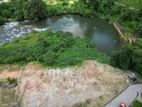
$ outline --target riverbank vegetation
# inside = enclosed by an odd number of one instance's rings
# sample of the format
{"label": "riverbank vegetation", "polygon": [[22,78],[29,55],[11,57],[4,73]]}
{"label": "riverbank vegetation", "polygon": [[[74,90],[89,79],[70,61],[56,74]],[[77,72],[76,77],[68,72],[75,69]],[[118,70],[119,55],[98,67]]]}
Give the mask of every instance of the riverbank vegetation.
{"label": "riverbank vegetation", "polygon": [[44,2],[48,5],[47,7],[48,15],[52,16],[53,15],[58,15],[70,13],[73,14],[79,14],[79,15],[92,17],[93,16],[97,16],[107,20],[109,20],[112,22],[116,22],[120,24],[124,30],[126,38],[132,36],[132,35],[135,36],[135,35],[142,36],[142,24],[141,26],[142,18],[142,9],[141,4],[142,6],[142,1],[138,0],[133,1],[131,0],[122,1],[120,0],[82,0],[72,0],[68,1],[64,0],[49,0],[51,1],[44,0]]}
{"label": "riverbank vegetation", "polygon": [[117,52],[113,54],[111,61],[114,66],[119,67],[126,70],[127,69],[131,69],[135,71],[140,73],[141,75],[142,73],[142,39],[137,39],[136,43],[134,44],[129,44],[123,47],[120,51],[121,52]]}
{"label": "riverbank vegetation", "polygon": [[1,22],[0,24],[2,24],[2,22],[5,22],[1,19],[4,19],[8,21],[14,20],[19,21],[29,20],[30,21],[37,21],[46,17],[46,7],[45,3],[41,0],[9,0],[9,2],[6,2],[0,3],[0,16],[1,14],[0,20],[1,20],[3,21],[0,21]]}
{"label": "riverbank vegetation", "polygon": [[[131,34],[137,32],[138,35],[142,35],[141,31],[142,13],[142,9],[141,4],[142,6],[142,1],[138,0],[132,1],[134,0],[128,0],[124,1],[118,0],[102,0],[104,1],[96,0],[81,0],[79,1],[87,5],[87,7],[93,9],[99,17],[106,18],[104,19],[109,19],[111,21],[120,23],[124,28],[126,32]],[[125,36],[127,36],[126,34]]]}
{"label": "riverbank vegetation", "polygon": [[[130,37],[134,34],[142,38],[142,24],[141,26],[142,18],[142,8],[141,6],[142,2],[139,0],[134,1],[130,0],[123,1],[117,0],[111,1],[113,0],[68,0],[70,1],[62,0],[11,0],[8,2],[0,3],[0,25],[7,21],[15,20],[19,20],[21,21],[26,20],[33,21],[37,21],[43,18],[56,15],[69,14],[78,14],[84,16],[97,16],[111,21],[120,23],[123,27],[125,32],[127,32],[125,36]],[[86,59],[93,59],[97,58],[102,61],[102,59],[108,62],[110,62],[103,57],[102,58],[96,57],[96,53],[92,52],[92,48],[90,46],[89,51],[86,46],[86,42],[83,40],[77,38],[76,42],[73,44],[69,44],[70,42],[61,44],[65,41],[62,37],[61,40],[58,44],[60,46],[54,46],[48,47],[49,49],[47,53],[47,47],[43,46],[48,45],[46,39],[41,35],[48,35],[48,36],[52,35],[54,39],[53,33],[46,33],[48,34],[40,33],[33,33],[29,35],[38,35],[42,38],[40,42],[38,39],[34,40],[34,36],[25,36],[30,38],[31,41],[29,41],[22,43],[17,43],[13,42],[0,47],[1,57],[0,64],[15,63],[27,63],[31,61],[38,61],[43,63],[47,65],[53,65],[57,66],[62,65],[73,65]],[[141,72],[142,66],[142,58],[141,54],[142,54],[141,50],[142,48],[141,43],[141,39],[138,39],[135,44],[131,45],[124,46],[120,52],[114,54],[111,61],[113,65],[119,67],[123,69],[132,69],[136,71]],[[83,46],[83,43],[85,47],[79,48],[81,53],[75,52],[76,48],[75,47],[80,41]],[[63,46],[66,45],[71,49],[70,51]],[[57,33],[57,35],[61,35],[64,37],[65,34],[62,33],[60,34]],[[75,41],[75,40],[65,37],[67,40],[71,39],[71,41]],[[18,39],[17,41],[23,41],[23,39]],[[85,56],[86,51],[89,56]],[[56,37],[55,36],[55,40],[60,38]],[[56,50],[57,47],[60,50]],[[74,56],[78,56],[75,59]],[[49,62],[47,61],[52,60]],[[12,50],[15,49],[17,50]],[[45,40],[45,44],[44,43]]]}
{"label": "riverbank vegetation", "polygon": [[133,107],[142,107],[142,103],[138,101],[134,101],[133,103]]}
{"label": "riverbank vegetation", "polygon": [[37,21],[45,17],[56,15],[69,14],[78,14],[84,16],[96,16],[109,20],[113,22],[117,22],[121,24],[124,28],[126,33],[126,37],[132,34],[136,34],[140,36],[142,36],[142,24],[141,26],[142,18],[142,9],[141,4],[142,6],[142,1],[138,0],[133,1],[133,0],[120,1],[120,0],[94,0],[68,0],[70,1],[62,0],[15,0],[9,0],[9,2],[4,3],[0,3],[0,13],[1,15],[0,20],[5,19],[18,20],[22,20]]}
{"label": "riverbank vegetation", "polygon": [[28,35],[21,38],[17,39],[14,41],[0,46],[0,64],[26,64],[34,61],[39,62],[47,66],[59,66],[59,67],[79,64],[85,60],[93,59],[103,63],[109,63],[109,58],[108,56],[97,51],[89,42],[89,41],[84,38],[77,37],[75,38],[69,33],[58,32],[56,33],[46,31],[44,32],[34,32]]}

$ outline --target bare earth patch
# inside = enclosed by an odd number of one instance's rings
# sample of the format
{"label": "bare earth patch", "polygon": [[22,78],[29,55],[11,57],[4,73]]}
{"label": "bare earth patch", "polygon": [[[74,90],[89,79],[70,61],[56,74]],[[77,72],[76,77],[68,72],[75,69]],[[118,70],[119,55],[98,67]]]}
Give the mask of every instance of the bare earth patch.
{"label": "bare earth patch", "polygon": [[21,98],[21,103],[22,107],[83,107],[83,105],[85,105],[84,107],[101,107],[103,106],[110,100],[123,90],[128,86],[127,74],[124,71],[117,69],[105,64],[101,64],[95,61],[86,61],[82,66],[78,67],[72,67],[61,69],[52,69],[46,68],[39,69],[31,65],[28,66],[23,72],[23,76],[20,81],[17,90],[20,100]]}

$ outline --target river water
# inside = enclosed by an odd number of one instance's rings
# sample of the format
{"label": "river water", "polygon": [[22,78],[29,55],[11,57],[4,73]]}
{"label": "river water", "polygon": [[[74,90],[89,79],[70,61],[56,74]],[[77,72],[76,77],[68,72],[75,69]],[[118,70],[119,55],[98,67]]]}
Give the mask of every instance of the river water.
{"label": "river water", "polygon": [[75,36],[84,36],[88,38],[89,38],[90,42],[94,44],[97,49],[107,54],[111,54],[113,51],[117,51],[118,50],[122,47],[122,43],[120,42],[119,35],[114,26],[107,21],[97,18],[83,17],[75,15],[67,15],[63,16],[57,16],[49,18],[46,19],[39,22],[33,24],[33,25],[38,27],[39,28],[44,28],[42,29],[48,28],[46,29],[50,28],[53,31],[59,31],[70,32]]}
{"label": "river water", "polygon": [[26,24],[15,22],[8,23],[3,26],[0,27],[0,43],[2,44],[10,41],[16,38],[27,34],[33,31],[42,31],[46,30],[57,31],[69,32],[73,34],[75,36],[85,37],[89,39],[92,44],[99,50],[109,55],[114,51],[116,51],[118,50],[122,47],[122,43],[120,41],[118,32],[115,30],[114,26],[107,21],[97,18],[84,17],[75,15],[65,15],[61,16],[57,16],[51,17],[36,23],[30,23]]}

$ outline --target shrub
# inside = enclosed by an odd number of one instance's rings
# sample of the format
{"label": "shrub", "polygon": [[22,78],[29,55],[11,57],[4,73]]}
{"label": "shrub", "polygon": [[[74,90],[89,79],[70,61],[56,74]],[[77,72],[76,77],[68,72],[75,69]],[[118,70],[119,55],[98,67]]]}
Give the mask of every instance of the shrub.
{"label": "shrub", "polygon": [[122,48],[120,52],[118,63],[121,68],[124,69],[129,69],[131,60],[131,56],[132,50],[131,46],[126,46]]}
{"label": "shrub", "polygon": [[142,49],[135,49],[132,54],[132,59],[131,63],[133,63],[131,65],[132,69],[140,73],[142,73]]}
{"label": "shrub", "polygon": [[111,64],[116,67],[118,67],[116,66],[120,67],[119,64],[119,53],[118,52],[114,52],[111,57]]}
{"label": "shrub", "polygon": [[8,77],[7,80],[8,84],[13,84],[17,83],[16,79]]}
{"label": "shrub", "polygon": [[37,21],[41,19],[46,17],[47,13],[46,12],[46,4],[41,0],[30,0],[27,2],[27,6],[25,10],[24,11],[24,18],[31,21]]}
{"label": "shrub", "polygon": [[133,106],[131,107],[142,107],[142,103],[138,101],[134,101],[133,104]]}
{"label": "shrub", "polygon": [[8,18],[16,20],[21,20],[19,21],[26,20],[33,21],[37,21],[45,17],[46,17],[47,13],[46,8],[46,4],[41,0],[10,0],[9,2],[5,3],[1,3],[0,6],[0,11],[1,17]]}
{"label": "shrub", "polygon": [[15,64],[13,63],[20,64],[24,64],[28,63],[32,61],[37,61],[47,66],[64,66],[75,65],[80,63],[85,60],[92,59],[97,60],[104,63],[109,63],[109,57],[97,51],[89,42],[89,41],[84,38],[75,38],[69,33],[58,32],[56,33],[45,31],[43,32],[35,32],[28,35],[15,40],[15,41],[9,43],[4,45],[0,46],[0,64]]}
{"label": "shrub", "polygon": [[141,48],[142,44],[141,39],[138,39],[135,44],[131,45],[128,45],[122,48],[120,52],[117,52],[112,55],[111,60],[112,65],[117,66],[115,67],[119,67],[123,69],[131,69],[142,74],[142,46]]}
{"label": "shrub", "polygon": [[0,25],[2,25],[8,20],[6,18],[0,17]]}

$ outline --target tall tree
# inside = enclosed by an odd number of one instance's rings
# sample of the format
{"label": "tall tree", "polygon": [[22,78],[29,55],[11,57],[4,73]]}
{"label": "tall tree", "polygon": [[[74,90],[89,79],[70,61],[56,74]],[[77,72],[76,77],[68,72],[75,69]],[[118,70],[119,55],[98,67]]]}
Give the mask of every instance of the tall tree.
{"label": "tall tree", "polygon": [[29,0],[27,6],[26,11],[24,12],[26,20],[27,19],[33,21],[38,21],[40,19],[45,17],[46,15],[46,4],[41,0]]}

